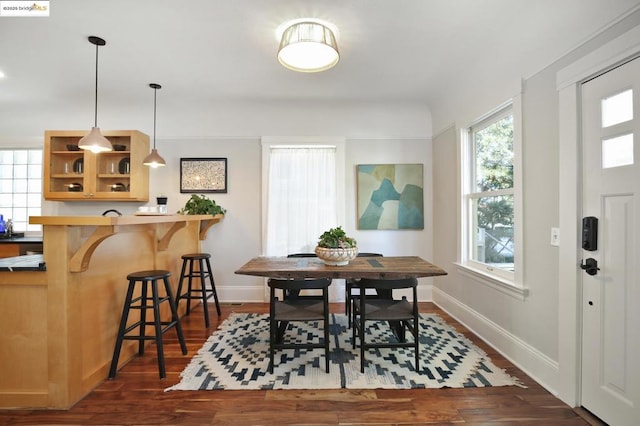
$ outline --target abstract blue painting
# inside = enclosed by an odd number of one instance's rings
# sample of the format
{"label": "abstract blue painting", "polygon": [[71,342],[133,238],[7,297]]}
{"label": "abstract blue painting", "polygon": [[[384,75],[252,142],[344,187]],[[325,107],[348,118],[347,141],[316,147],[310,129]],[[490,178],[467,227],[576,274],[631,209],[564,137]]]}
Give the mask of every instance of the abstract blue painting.
{"label": "abstract blue painting", "polygon": [[423,164],[378,164],[376,165],[357,165],[357,199],[358,229],[365,230],[396,229],[424,229],[423,178]]}

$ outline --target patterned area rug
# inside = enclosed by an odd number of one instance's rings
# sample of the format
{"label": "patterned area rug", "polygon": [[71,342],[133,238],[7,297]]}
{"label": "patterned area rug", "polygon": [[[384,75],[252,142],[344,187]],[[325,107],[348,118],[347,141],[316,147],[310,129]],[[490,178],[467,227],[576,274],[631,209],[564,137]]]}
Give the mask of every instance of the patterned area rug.
{"label": "patterned area rug", "polygon": [[[268,347],[269,327],[267,314],[239,314],[233,313],[209,338],[181,374],[181,382],[164,390],[267,389],[334,389],[341,388],[364,389],[382,388],[397,389],[453,387],[480,387],[514,385],[523,386],[519,381],[494,365],[484,352],[435,314],[421,314],[420,327],[420,359],[421,375],[415,371],[413,349],[369,349],[365,374],[360,373],[359,348],[352,350],[351,329],[347,328],[347,317],[333,313],[330,319],[331,352],[330,374],[324,372],[324,350],[285,350],[276,352],[274,374],[268,374]],[[290,324],[285,337],[291,339],[297,338],[306,339],[310,333],[316,340],[322,329],[300,323]],[[376,327],[370,327],[372,338],[382,340],[395,339],[387,324],[382,322]]]}

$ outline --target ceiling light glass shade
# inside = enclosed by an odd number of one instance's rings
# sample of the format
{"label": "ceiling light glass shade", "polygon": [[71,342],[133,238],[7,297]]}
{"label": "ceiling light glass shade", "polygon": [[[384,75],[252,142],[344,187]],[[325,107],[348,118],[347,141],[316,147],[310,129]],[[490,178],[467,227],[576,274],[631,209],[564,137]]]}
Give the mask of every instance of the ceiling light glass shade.
{"label": "ceiling light glass shade", "polygon": [[149,166],[153,168],[161,167],[166,165],[166,161],[159,155],[156,148],[153,148],[150,154],[143,160],[143,164],[147,166]]}
{"label": "ceiling light glass shade", "polygon": [[281,64],[289,69],[300,72],[318,72],[328,70],[337,64],[339,60],[339,54],[335,36],[331,29],[321,23],[305,21],[293,24],[284,31],[280,44],[278,54],[278,59]]}
{"label": "ceiling light glass shade", "polygon": [[105,152],[113,150],[111,142],[102,135],[98,127],[92,127],[91,131],[86,135],[79,141],[78,145],[80,149],[89,150],[95,153]]}

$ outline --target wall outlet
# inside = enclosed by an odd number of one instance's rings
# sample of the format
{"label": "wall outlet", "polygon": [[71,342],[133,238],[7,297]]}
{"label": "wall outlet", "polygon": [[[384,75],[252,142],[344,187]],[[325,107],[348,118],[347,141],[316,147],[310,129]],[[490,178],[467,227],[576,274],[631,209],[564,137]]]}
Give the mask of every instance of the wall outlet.
{"label": "wall outlet", "polygon": [[560,229],[552,226],[551,231],[551,239],[550,244],[553,246],[559,246],[560,244]]}

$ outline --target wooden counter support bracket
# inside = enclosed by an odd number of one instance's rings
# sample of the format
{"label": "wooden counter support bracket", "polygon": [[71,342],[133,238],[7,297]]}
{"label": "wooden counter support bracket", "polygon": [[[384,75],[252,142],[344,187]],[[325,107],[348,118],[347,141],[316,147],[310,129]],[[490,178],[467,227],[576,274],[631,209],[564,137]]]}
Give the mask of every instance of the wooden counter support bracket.
{"label": "wooden counter support bracket", "polygon": [[98,226],[94,232],[89,236],[78,250],[74,253],[69,262],[69,268],[70,272],[83,272],[87,270],[93,253],[99,244],[105,239],[117,233],[114,226]]}
{"label": "wooden counter support bracket", "polygon": [[165,234],[163,237],[158,240],[158,250],[163,251],[167,250],[170,241],[174,234],[179,230],[187,225],[187,222],[175,222],[171,227]]}
{"label": "wooden counter support bracket", "polygon": [[200,240],[205,240],[208,230],[215,224],[221,221],[221,219],[225,216],[221,214],[217,215],[216,215],[211,219],[205,219],[200,222],[200,232],[199,236]]}

